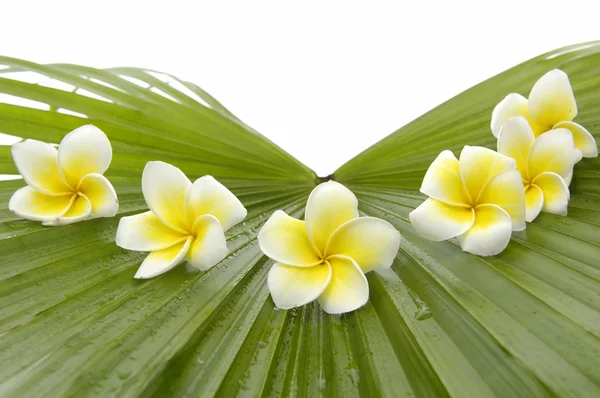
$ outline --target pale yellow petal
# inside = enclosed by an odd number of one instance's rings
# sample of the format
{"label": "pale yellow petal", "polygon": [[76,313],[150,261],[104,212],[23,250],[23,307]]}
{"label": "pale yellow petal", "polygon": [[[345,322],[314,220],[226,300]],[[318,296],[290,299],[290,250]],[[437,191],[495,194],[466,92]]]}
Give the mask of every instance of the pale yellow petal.
{"label": "pale yellow petal", "polygon": [[498,254],[504,250],[509,243],[512,231],[512,223],[510,215],[499,206],[491,205],[479,205],[475,210],[475,221],[471,229],[464,234],[457,237],[463,251],[482,256],[492,256]]}
{"label": "pale yellow petal", "polygon": [[573,135],[574,139],[574,143],[575,147],[579,149],[582,153],[583,157],[589,158],[593,158],[598,156],[598,146],[594,137],[582,126],[573,122],[568,121],[564,122],[560,122],[554,126],[555,129],[564,128],[570,130]]}
{"label": "pale yellow petal", "polygon": [[16,191],[12,196],[9,202],[9,210],[19,216],[29,220],[40,221],[54,221],[68,211],[72,203],[75,199],[76,195],[72,194],[57,196],[44,194],[28,186],[26,186]]}
{"label": "pale yellow petal", "polygon": [[480,194],[485,185],[494,177],[500,173],[505,171],[514,170],[516,166],[515,160],[501,154],[488,148],[480,147],[465,146],[462,151],[459,160],[460,172],[468,192],[474,203],[476,204]]}
{"label": "pale yellow petal", "polygon": [[542,209],[544,198],[543,194],[540,188],[534,185],[530,185],[525,192],[526,200],[526,222],[532,222],[538,216]]}
{"label": "pale yellow petal", "polygon": [[188,222],[191,226],[198,217],[206,214],[210,214],[216,217],[225,231],[242,221],[247,216],[247,211],[237,197],[223,185],[211,176],[203,176],[195,181],[190,188],[187,193],[185,204],[185,211]]}
{"label": "pale yellow petal", "polygon": [[110,142],[105,134],[99,129],[92,125],[85,125],[74,130],[65,136],[61,142],[58,149],[58,163],[60,171],[70,186],[77,187],[80,181],[85,175],[93,173],[103,174],[109,167],[112,157],[112,148]]}
{"label": "pale yellow petal", "polygon": [[147,204],[154,214],[166,224],[183,232],[190,232],[193,224],[188,224],[185,214],[185,199],[191,183],[182,171],[173,165],[159,161],[151,161],[146,164],[142,176],[142,190]]}
{"label": "pale yellow petal", "polygon": [[63,179],[59,171],[57,161],[57,150],[51,145],[43,142],[32,140],[16,143],[11,148],[12,156],[19,173],[28,185],[40,192],[51,195],[74,194],[74,188],[69,187]]}
{"label": "pale yellow petal", "polygon": [[526,228],[525,218],[526,216],[526,209],[524,188],[520,173],[516,170],[503,172],[499,174],[488,182],[481,194],[479,199],[478,204],[491,204],[499,206],[510,215],[512,222],[514,231],[520,231]]}
{"label": "pale yellow petal", "polygon": [[318,298],[320,304],[324,311],[330,314],[338,314],[345,313],[356,310],[367,303],[369,296],[369,287],[368,282],[363,272],[355,261],[347,256],[330,256],[327,260],[331,266],[332,271],[331,280],[324,291]]}
{"label": "pale yellow petal", "polygon": [[329,263],[323,263],[309,267],[299,267],[286,265],[282,263],[276,262],[269,271],[268,278],[268,287],[272,298],[276,306],[281,309],[288,309],[304,305],[313,301],[322,294],[330,282],[332,273]]}
{"label": "pale yellow petal", "polygon": [[90,202],[86,196],[80,193],[75,199],[70,207],[68,211],[54,221],[53,224],[58,225],[66,225],[74,223],[88,219],[91,215],[92,206]]}
{"label": "pale yellow petal", "polygon": [[172,269],[184,261],[185,256],[193,239],[192,237],[188,237],[185,241],[176,244],[166,249],[151,252],[142,263],[134,276],[137,279],[149,279],[160,275]]}
{"label": "pale yellow petal", "polygon": [[549,130],[558,123],[564,121],[571,121],[577,114],[577,107],[572,88],[567,74],[560,70],[554,69],[543,76],[537,81],[530,92],[528,108],[531,116],[535,123]]}
{"label": "pale yellow petal", "polygon": [[575,164],[581,159],[582,155],[580,150],[574,147],[573,135],[568,129],[555,129],[543,134],[536,139],[531,148],[528,163],[529,179],[532,180],[540,174],[546,172],[555,172],[565,179],[569,174]]}
{"label": "pale yellow petal", "polygon": [[535,140],[535,136],[529,124],[525,118],[521,117],[515,117],[506,121],[501,130],[497,144],[498,152],[515,160],[516,164],[516,169],[522,174],[524,179],[527,179],[527,164],[530,150]]}
{"label": "pale yellow petal", "polygon": [[118,246],[128,250],[145,251],[156,251],[168,248],[187,239],[188,235],[175,230],[166,225],[151,212],[153,211],[148,211],[143,213],[121,218],[117,229],[115,242]]}
{"label": "pale yellow petal", "polygon": [[353,259],[365,273],[375,269],[386,269],[390,267],[398,251],[401,239],[400,233],[388,222],[379,218],[367,217],[361,217],[349,221],[344,224],[334,232],[326,250],[326,256],[335,255],[344,255]]}
{"label": "pale yellow petal", "polygon": [[187,261],[195,268],[201,270],[206,270],[214,266],[226,257],[229,251],[227,247],[226,240],[223,229],[216,217],[206,214],[197,218],[193,226],[193,231],[194,239],[186,256]]}
{"label": "pale yellow petal", "polygon": [[540,188],[543,193],[543,205],[542,210],[546,212],[561,215],[567,215],[567,211],[570,194],[569,190],[565,182],[558,174],[547,172],[539,175],[532,183]]}
{"label": "pale yellow petal", "polygon": [[434,241],[443,241],[457,236],[465,232],[470,229],[474,221],[474,210],[470,208],[461,207],[449,205],[430,198],[423,203],[409,214],[409,218],[413,226],[419,235]]}
{"label": "pale yellow petal", "polygon": [[467,205],[471,203],[471,200],[460,175],[459,162],[451,151],[445,150],[439,154],[437,158],[432,162],[425,175],[420,190],[421,192],[430,197],[448,204],[457,205]]}
{"label": "pale yellow petal", "polygon": [[94,173],[83,177],[78,187],[78,191],[84,194],[88,199],[92,206],[91,216],[95,217],[112,217],[117,213],[119,206],[117,195],[111,183],[103,175]]}
{"label": "pale yellow petal", "polygon": [[319,185],[314,189],[309,197],[305,214],[306,225],[309,237],[321,254],[323,254],[327,243],[333,232],[340,226],[346,222],[359,216],[358,211],[358,201],[354,194],[347,188],[341,184],[334,181],[329,181]]}
{"label": "pale yellow petal", "polygon": [[279,210],[274,212],[262,228],[258,235],[259,246],[264,254],[274,260],[282,263],[297,266],[309,266],[317,264],[322,261],[308,238],[305,222],[289,216],[283,211]]}
{"label": "pale yellow petal", "polygon": [[520,94],[512,93],[506,96],[501,102],[496,105],[492,112],[491,125],[492,133],[498,138],[502,127],[507,120],[513,117],[520,116],[527,118],[529,116],[528,109],[528,100]]}

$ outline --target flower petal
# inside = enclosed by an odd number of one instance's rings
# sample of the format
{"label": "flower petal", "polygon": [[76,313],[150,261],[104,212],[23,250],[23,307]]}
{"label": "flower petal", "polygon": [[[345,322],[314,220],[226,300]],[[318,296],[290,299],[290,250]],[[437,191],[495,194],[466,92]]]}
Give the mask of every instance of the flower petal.
{"label": "flower petal", "polygon": [[323,292],[330,282],[332,273],[330,265],[325,262],[314,266],[301,268],[287,265],[276,261],[268,273],[268,287],[272,298],[276,306],[281,309],[288,309],[304,305],[317,299]]}
{"label": "flower petal", "polygon": [[518,170],[502,172],[490,180],[481,193],[478,204],[491,204],[499,206],[510,215],[514,231],[521,231],[525,229],[526,225],[525,221],[526,213],[525,194],[521,175]]}
{"label": "flower petal", "polygon": [[537,217],[541,211],[544,202],[544,198],[543,194],[541,190],[538,186],[534,185],[530,185],[525,192],[526,202],[526,222],[533,222]]}
{"label": "flower petal", "polygon": [[305,222],[291,217],[281,210],[277,210],[270,217],[260,231],[258,235],[259,246],[264,254],[274,260],[286,264],[296,266],[312,266],[318,264],[322,261],[316,252],[308,237]]}
{"label": "flower petal", "polygon": [[555,129],[543,134],[536,139],[531,148],[528,162],[529,178],[531,181],[540,174],[546,172],[553,172],[558,174],[565,179],[572,170],[574,165],[581,159],[582,155],[580,150],[574,147],[573,135],[568,129]]}
{"label": "flower petal", "polygon": [[434,241],[443,241],[457,236],[469,230],[473,224],[474,220],[474,212],[472,208],[461,207],[449,205],[430,198],[423,203],[409,214],[409,218],[413,226],[419,235]]}
{"label": "flower petal", "polygon": [[482,256],[493,256],[503,251],[509,243],[512,230],[512,223],[510,215],[500,207],[495,205],[479,205],[475,210],[475,221],[472,228],[464,234],[457,237],[463,251]]}
{"label": "flower petal", "polygon": [[79,194],[72,203],[68,211],[54,221],[51,225],[66,225],[78,222],[86,219],[91,216],[92,206],[89,200],[85,195]]}
{"label": "flower petal", "polygon": [[535,136],[529,124],[525,118],[521,117],[515,117],[507,120],[502,128],[498,139],[497,146],[498,152],[515,160],[516,164],[516,168],[522,175],[525,180],[527,177],[527,163],[530,150],[535,140]]}
{"label": "flower petal", "polygon": [[497,104],[492,113],[491,124],[491,130],[495,137],[499,137],[501,129],[505,122],[512,117],[521,116],[528,118],[529,114],[528,109],[528,100],[520,94],[512,93],[506,96],[501,102]]}
{"label": "flower petal", "polygon": [[142,177],[142,189],[147,205],[161,221],[173,228],[186,232],[190,231],[192,225],[187,223],[185,215],[185,199],[189,189],[192,184],[182,171],[173,165],[160,161],[152,161],[147,163],[144,169]]}
{"label": "flower petal", "polygon": [[341,184],[334,181],[328,181],[317,186],[310,195],[308,201],[305,214],[306,225],[309,237],[321,254],[324,253],[326,245],[334,231],[340,226],[351,219],[358,218],[358,201],[354,194],[347,188]]}
{"label": "flower petal", "polygon": [[53,221],[67,212],[75,199],[76,195],[72,194],[58,196],[45,194],[38,191],[29,186],[26,186],[16,191],[12,196],[9,202],[9,210],[21,217],[29,220],[40,221]]}
{"label": "flower petal", "polygon": [[598,156],[598,147],[594,137],[582,126],[576,123],[568,121],[558,123],[554,127],[555,129],[564,128],[570,130],[573,135],[574,139],[574,143],[575,147],[581,150],[583,157],[589,158],[593,158]]}
{"label": "flower petal", "polygon": [[462,179],[460,175],[459,162],[451,151],[445,150],[439,154],[437,158],[432,163],[428,169],[423,180],[420,190],[424,194],[442,202],[453,205],[465,205],[471,202]]}
{"label": "flower petal", "polygon": [[47,194],[73,194],[73,188],[69,187],[64,181],[59,171],[57,163],[57,150],[52,145],[39,141],[29,140],[14,144],[11,148],[13,159],[20,174],[24,179],[27,184],[40,192]]}
{"label": "flower petal", "polygon": [[338,256],[330,256],[327,260],[329,263],[332,271],[331,280],[324,291],[318,298],[320,304],[324,311],[330,314],[339,314],[349,312],[358,309],[367,303],[369,296],[369,287],[367,279],[361,269],[355,261],[349,257],[337,255]]}
{"label": "flower petal", "polygon": [[352,258],[360,267],[365,273],[375,269],[386,269],[390,267],[398,251],[401,239],[400,233],[388,222],[379,218],[369,217],[361,217],[349,221],[344,224],[335,231],[330,240],[326,252],[326,256],[335,255],[343,255]]}
{"label": "flower petal", "polygon": [[577,107],[572,88],[567,74],[560,70],[556,69],[548,72],[537,81],[530,92],[528,108],[533,121],[549,130],[556,124],[563,121],[571,121],[577,114]]}
{"label": "flower petal", "polygon": [[112,158],[112,147],[106,135],[99,129],[92,125],[85,125],[72,131],[64,137],[59,146],[58,151],[58,161],[59,169],[65,179],[70,186],[77,187],[80,181],[85,175],[93,173],[103,174],[109,166]]}
{"label": "flower petal", "polygon": [[229,252],[226,241],[223,229],[217,218],[212,215],[207,214],[198,217],[193,226],[194,239],[186,256],[186,259],[195,269],[206,270],[214,266],[226,257]]}
{"label": "flower petal", "polygon": [[134,276],[137,279],[149,279],[165,273],[180,264],[183,260],[189,248],[193,238],[190,236],[184,241],[162,250],[156,251],[152,251],[144,260]]}
{"label": "flower petal", "polygon": [[237,197],[223,185],[211,176],[203,176],[195,181],[188,190],[185,202],[185,209],[186,215],[189,225],[193,225],[196,219],[201,215],[210,214],[216,217],[225,231],[243,220],[247,216],[247,211]]}
{"label": "flower petal", "polygon": [[515,160],[501,154],[488,148],[480,147],[465,146],[462,151],[459,159],[460,173],[463,180],[473,202],[476,203],[483,188],[491,179],[500,173],[505,171],[514,170],[516,166]]}
{"label": "flower petal", "polygon": [[111,183],[103,175],[94,173],[83,177],[77,189],[86,196],[92,205],[92,210],[91,215],[94,217],[112,217],[117,213],[119,206],[117,195]]}
{"label": "flower petal", "polygon": [[168,248],[187,239],[188,235],[179,232],[171,228],[165,224],[152,213],[152,211],[148,211],[143,213],[121,218],[117,229],[115,242],[118,246],[128,250],[143,251],[156,251]]}
{"label": "flower petal", "polygon": [[570,194],[569,190],[564,180],[556,173],[547,172],[539,175],[532,183],[540,188],[543,193],[543,205],[542,210],[546,212],[561,215],[567,215],[567,211]]}

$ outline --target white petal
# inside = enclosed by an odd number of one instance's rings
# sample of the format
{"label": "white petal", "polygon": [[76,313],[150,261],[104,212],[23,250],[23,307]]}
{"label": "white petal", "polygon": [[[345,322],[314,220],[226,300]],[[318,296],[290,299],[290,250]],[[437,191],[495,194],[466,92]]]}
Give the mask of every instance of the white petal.
{"label": "white petal", "polygon": [[247,216],[247,211],[237,197],[223,185],[211,176],[203,176],[195,181],[187,193],[185,204],[185,209],[188,222],[191,226],[200,215],[210,214],[215,216],[219,221],[224,231],[226,231],[230,228],[243,220]]}
{"label": "white petal", "polygon": [[269,271],[268,278],[268,287],[276,306],[281,309],[288,309],[304,305],[313,301],[322,294],[330,282],[332,273],[331,268],[328,263],[324,263],[309,267],[301,267],[291,266],[276,262]]}
{"label": "white petal", "polygon": [[75,199],[71,205],[68,211],[54,221],[52,225],[66,225],[74,223],[88,219],[91,215],[92,206],[88,199],[85,195],[79,194]]}
{"label": "white petal", "polygon": [[594,137],[582,126],[576,123],[567,121],[568,122],[560,122],[554,126],[555,129],[564,128],[570,130],[573,135],[574,139],[574,143],[575,147],[581,150],[583,157],[589,158],[593,158],[598,156],[598,146],[596,142]]}
{"label": "white petal", "polygon": [[352,258],[360,267],[365,273],[375,269],[387,269],[391,266],[400,246],[401,237],[399,232],[388,222],[379,218],[367,217],[361,217],[349,221],[344,224],[334,232],[326,250],[326,256],[335,255],[343,255]]}
{"label": "white petal", "polygon": [[420,191],[430,197],[448,204],[459,205],[463,205],[470,204],[471,200],[460,175],[459,162],[451,151],[445,150],[439,154],[437,158],[431,164],[426,173],[421,186]]}
{"label": "white petal", "polygon": [[281,210],[276,210],[262,228],[258,235],[259,246],[264,254],[274,260],[285,264],[297,266],[312,266],[322,262],[315,249],[308,238],[305,222],[289,216]]}
{"label": "white petal", "polygon": [[193,227],[194,240],[186,256],[187,261],[195,268],[202,270],[206,270],[214,266],[226,257],[229,252],[227,247],[226,240],[223,229],[220,224],[217,218],[211,215],[202,215],[196,220]]}
{"label": "white petal", "polygon": [[475,221],[472,228],[463,235],[458,236],[458,240],[463,250],[470,253],[482,256],[492,256],[498,254],[504,250],[509,243],[512,231],[512,223],[510,215],[499,206],[491,205],[479,205],[475,210]]}
{"label": "white petal", "polygon": [[521,117],[515,117],[506,121],[501,130],[497,144],[498,152],[515,160],[516,164],[516,168],[522,175],[525,180],[527,177],[527,163],[530,150],[535,140],[535,136],[529,124],[525,118]]}
{"label": "white petal", "polygon": [[73,194],[59,196],[49,195],[39,192],[29,186],[26,186],[16,191],[12,196],[9,202],[9,210],[21,217],[29,220],[40,221],[54,221],[68,211],[72,203],[77,196]]}
{"label": "white petal", "polygon": [[535,185],[530,185],[525,193],[526,199],[526,222],[533,222],[537,217],[543,208],[544,198],[543,193],[540,188]]}
{"label": "white petal", "polygon": [[472,208],[468,208],[449,205],[430,198],[423,203],[409,214],[409,218],[413,226],[419,235],[434,241],[443,241],[457,236],[469,230],[473,224],[474,220],[474,212]]}
{"label": "white petal", "polygon": [[570,194],[569,190],[565,182],[558,174],[547,172],[539,175],[532,183],[540,188],[543,193],[543,205],[542,210],[546,212],[561,215],[567,215],[567,211]]}
{"label": "white petal", "polygon": [[341,256],[331,256],[327,260],[331,266],[332,273],[330,282],[325,290],[318,298],[320,304],[324,311],[330,314],[338,314],[345,313],[356,310],[367,303],[369,296],[369,287],[368,282],[364,274],[356,262],[349,257]]}
{"label": "white petal", "polygon": [[49,144],[43,142],[31,140],[14,144],[11,148],[13,159],[20,174],[28,185],[40,192],[48,194],[73,194],[75,190],[65,183],[59,171],[57,163],[57,150]]}
{"label": "white petal", "polygon": [[577,106],[569,79],[566,73],[558,69],[554,69],[543,76],[537,81],[533,87],[529,96],[529,100],[528,109],[532,119],[538,124],[545,127],[549,130],[558,123],[564,121],[571,121],[577,114]]}
{"label": "white petal", "polygon": [[80,181],[85,175],[93,173],[103,174],[109,167],[112,157],[112,148],[110,142],[105,134],[99,129],[92,125],[85,125],[74,130],[65,136],[61,142],[58,149],[58,161],[59,169],[67,182],[73,187],[77,187]]}
{"label": "white petal", "polygon": [[497,104],[492,113],[491,124],[491,130],[495,137],[499,137],[500,131],[504,123],[509,119],[516,116],[522,116],[526,118],[528,117],[528,100],[520,94],[513,93],[507,95],[501,102]]}
{"label": "white petal", "polygon": [[516,166],[515,160],[490,149],[482,147],[465,146],[462,151],[459,159],[460,173],[463,180],[473,202],[476,203],[483,188],[492,178],[504,171],[514,170]]}
{"label": "white petal", "polygon": [[161,221],[170,226],[183,232],[189,232],[192,226],[187,221],[185,215],[185,200],[188,190],[192,184],[182,171],[176,167],[167,163],[159,161],[152,161],[147,163],[144,169],[142,177],[142,189],[147,205]]}
{"label": "white petal", "polygon": [[151,252],[144,260],[134,276],[137,279],[149,279],[165,273],[178,265],[183,261],[192,241],[193,237],[189,237],[184,241],[165,249]]}
{"label": "white petal", "polygon": [[525,219],[526,215],[526,209],[524,188],[521,175],[517,170],[503,172],[490,180],[481,193],[478,204],[493,204],[499,206],[511,216],[514,231],[523,231],[526,227]]}
{"label": "white petal", "polygon": [[327,243],[333,232],[344,223],[359,216],[358,211],[358,201],[354,194],[347,188],[341,184],[334,181],[328,181],[317,186],[312,192],[309,197],[305,213],[305,217],[306,225],[309,237],[321,254],[323,254]]}
{"label": "white petal", "polygon": [[78,191],[84,194],[88,199],[92,206],[91,216],[96,217],[112,217],[117,213],[119,206],[117,195],[111,183],[102,174],[89,174],[83,177],[78,187]]}
{"label": "white petal", "polygon": [[541,173],[548,172],[558,173],[561,177],[566,178],[572,170],[575,163],[581,160],[582,155],[580,150],[574,147],[573,135],[568,129],[555,129],[543,134],[536,139],[531,148],[528,163],[529,179],[532,180]]}
{"label": "white petal", "polygon": [[156,251],[168,248],[178,243],[185,241],[189,235],[182,233],[171,228],[165,224],[152,213],[152,211],[148,211],[143,213],[121,218],[117,229],[115,242],[118,246],[128,250],[145,251]]}

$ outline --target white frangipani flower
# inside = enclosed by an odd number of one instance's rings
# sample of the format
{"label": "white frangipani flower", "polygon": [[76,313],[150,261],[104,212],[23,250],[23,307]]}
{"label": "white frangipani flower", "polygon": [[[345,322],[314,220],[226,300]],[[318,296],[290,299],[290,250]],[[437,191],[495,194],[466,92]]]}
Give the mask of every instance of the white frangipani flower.
{"label": "white frangipani flower", "polygon": [[583,157],[598,157],[598,147],[594,138],[584,127],[572,121],[577,116],[577,106],[570,82],[566,73],[557,69],[548,72],[539,79],[532,88],[528,99],[517,93],[509,94],[494,108],[491,121],[491,128],[494,136],[499,137],[500,131],[504,123],[512,117],[521,116],[527,119],[535,138],[554,129],[568,129],[573,136],[575,145],[582,153]]}
{"label": "white frangipani flower", "polygon": [[17,168],[27,185],[14,193],[9,202],[9,210],[26,219],[37,221],[42,221],[43,225],[50,226],[64,225],[95,217],[114,217],[119,207],[117,196],[113,187],[103,174],[109,167],[112,157],[112,150],[109,140],[101,130],[92,125],[86,125],[74,130],[65,136],[57,149],[50,144],[34,140],[20,142],[12,146],[12,155]]}
{"label": "white frangipani flower", "polygon": [[142,177],[142,191],[150,211],[132,216],[121,218],[116,235],[116,244],[125,249],[151,252],[142,263],[134,277],[138,279],[148,279],[165,273],[185,260],[193,267],[202,270],[209,269],[223,259],[228,253],[224,232],[245,218],[247,211],[236,196],[211,176],[204,176],[198,179],[192,184],[182,171],[173,165],[158,161],[147,162]]}
{"label": "white frangipani flower", "polygon": [[399,248],[401,237],[398,231],[387,221],[371,217],[359,217],[357,199],[351,191],[337,182],[329,181],[316,187],[309,197],[305,213],[305,221],[297,220],[278,209],[265,224],[258,235],[259,244],[263,253],[275,261],[268,275],[268,287],[277,308],[288,309],[304,305],[317,299],[326,313],[337,314],[351,312],[367,303],[369,295],[369,285],[364,274],[372,270],[389,268]]}

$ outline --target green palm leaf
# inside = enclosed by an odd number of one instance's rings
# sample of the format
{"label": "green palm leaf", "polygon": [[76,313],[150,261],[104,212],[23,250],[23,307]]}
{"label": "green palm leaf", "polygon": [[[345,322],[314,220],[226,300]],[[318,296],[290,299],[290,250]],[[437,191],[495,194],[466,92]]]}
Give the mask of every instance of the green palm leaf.
{"label": "green palm leaf", "polygon": [[[259,228],[273,211],[280,208],[300,218],[308,195],[319,180],[314,173],[239,120],[199,87],[167,75],[131,68],[102,70],[72,65],[41,65],[0,56],[0,92],[47,104],[48,111],[0,103],[0,132],[57,143],[68,130],[92,122],[108,134],[115,154],[107,176],[114,184],[121,202],[119,216],[146,210],[140,187],[141,170],[148,160],[164,160],[181,168],[191,179],[210,173],[232,189],[250,211],[245,222],[227,231],[231,255],[210,271],[192,274],[181,267],[153,280],[141,281],[131,278],[145,254],[122,250],[113,243],[118,218],[93,220],[51,229],[16,217],[6,209],[10,196],[24,181],[0,181],[0,395],[21,397],[80,396],[394,396],[516,397],[600,395],[600,186],[598,159],[585,159],[576,166],[568,218],[543,213],[526,231],[515,234],[505,253],[487,259],[466,254],[453,242],[434,243],[418,237],[408,221],[408,213],[425,199],[417,192],[427,167],[442,149],[460,150],[464,144],[495,146],[489,123],[492,107],[509,92],[527,93],[537,78],[555,66],[569,73],[580,110],[577,120],[600,139],[600,43],[588,43],[544,54],[465,91],[391,135],[338,169],[333,176],[357,193],[363,213],[384,218],[398,228],[405,238],[392,269],[368,275],[372,300],[362,309],[340,317],[324,314],[315,303],[289,312],[274,309],[265,281],[271,261],[262,256],[255,239]],[[34,72],[64,84],[65,90],[9,79],[10,72]],[[0,147],[0,174],[17,174],[8,147]],[[76,112],[87,117],[64,114],[61,110]]]}

